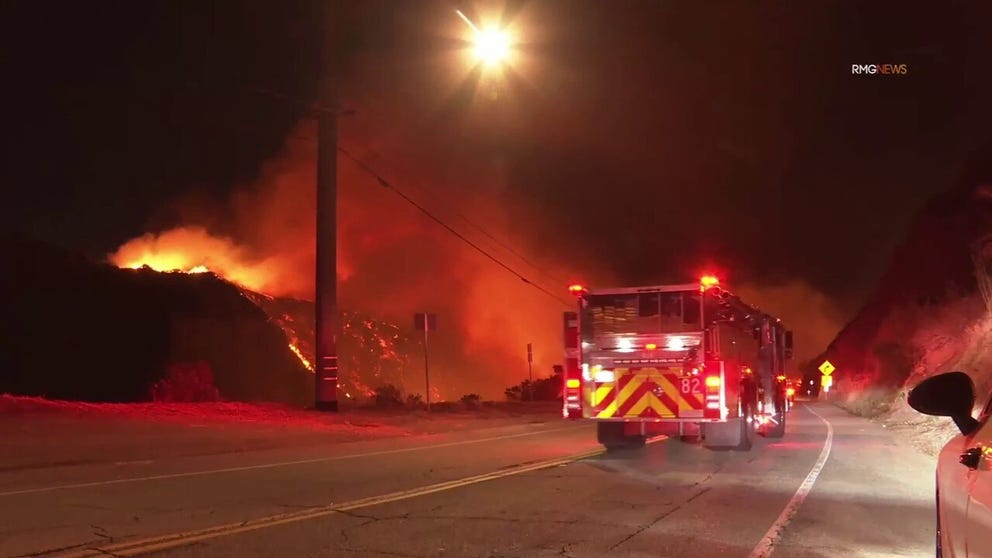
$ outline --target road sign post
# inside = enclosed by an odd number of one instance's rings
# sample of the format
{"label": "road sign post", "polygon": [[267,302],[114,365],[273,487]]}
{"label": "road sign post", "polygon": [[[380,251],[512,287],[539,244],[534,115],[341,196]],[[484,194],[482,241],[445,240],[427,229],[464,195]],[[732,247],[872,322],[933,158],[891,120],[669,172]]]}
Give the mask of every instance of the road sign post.
{"label": "road sign post", "polygon": [[431,330],[437,330],[437,315],[428,313],[416,313],[414,316],[415,329],[424,331],[424,351],[425,373],[425,398],[426,408],[429,413],[430,410],[430,391],[429,370],[428,347],[428,332]]}
{"label": "road sign post", "polygon": [[833,379],[831,375],[836,369],[834,365],[826,359],[818,368],[822,375],[821,378],[821,387],[825,393],[829,393],[830,388],[833,382]]}
{"label": "road sign post", "polygon": [[530,401],[534,401],[533,394],[533,389],[532,366],[533,359],[532,348],[532,343],[528,343],[527,346],[528,375],[528,398]]}

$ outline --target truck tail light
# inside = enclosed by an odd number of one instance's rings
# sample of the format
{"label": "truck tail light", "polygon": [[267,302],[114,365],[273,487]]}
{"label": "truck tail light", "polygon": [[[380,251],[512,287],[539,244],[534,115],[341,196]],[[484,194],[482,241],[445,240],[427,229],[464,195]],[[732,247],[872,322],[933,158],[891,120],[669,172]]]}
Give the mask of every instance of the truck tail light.
{"label": "truck tail light", "polygon": [[725,418],[725,402],[723,368],[723,363],[719,361],[714,362],[708,362],[704,364],[703,383],[705,387],[705,394],[703,398],[704,406],[703,417],[711,419],[721,419]]}

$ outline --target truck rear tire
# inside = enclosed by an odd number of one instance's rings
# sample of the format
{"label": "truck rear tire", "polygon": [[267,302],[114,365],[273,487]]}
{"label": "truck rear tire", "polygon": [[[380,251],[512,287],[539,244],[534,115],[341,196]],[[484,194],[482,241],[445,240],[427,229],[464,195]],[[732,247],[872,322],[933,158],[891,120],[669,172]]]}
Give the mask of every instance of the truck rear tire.
{"label": "truck rear tire", "polygon": [[765,436],[769,438],[780,438],[784,437],[786,425],[786,417],[787,413],[783,409],[777,411],[774,417],[775,422],[770,422],[766,427],[765,432]]}
{"label": "truck rear tire", "polygon": [[752,437],[754,434],[753,417],[749,411],[745,409],[745,411],[742,415],[740,420],[741,436],[739,445],[733,449],[736,451],[750,451],[752,448]]}

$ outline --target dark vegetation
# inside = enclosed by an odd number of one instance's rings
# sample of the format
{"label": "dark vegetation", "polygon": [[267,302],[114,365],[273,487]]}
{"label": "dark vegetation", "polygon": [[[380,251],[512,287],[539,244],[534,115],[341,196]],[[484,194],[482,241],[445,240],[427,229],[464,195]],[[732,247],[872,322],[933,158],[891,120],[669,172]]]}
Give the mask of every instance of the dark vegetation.
{"label": "dark vegetation", "polygon": [[560,376],[554,376],[547,378],[540,378],[533,381],[525,380],[519,384],[509,387],[505,391],[505,395],[508,401],[553,401],[561,398],[562,384],[562,380]]}
{"label": "dark vegetation", "polygon": [[163,398],[209,397],[214,386],[222,399],[272,401],[306,406],[312,401],[312,376],[288,349],[285,333],[236,287],[210,274],[159,273],[149,270],[121,270],[48,245],[7,234],[0,234],[0,245],[6,265],[0,284],[0,306],[5,310],[0,331],[0,392],[70,400],[122,402],[151,400],[154,393]]}

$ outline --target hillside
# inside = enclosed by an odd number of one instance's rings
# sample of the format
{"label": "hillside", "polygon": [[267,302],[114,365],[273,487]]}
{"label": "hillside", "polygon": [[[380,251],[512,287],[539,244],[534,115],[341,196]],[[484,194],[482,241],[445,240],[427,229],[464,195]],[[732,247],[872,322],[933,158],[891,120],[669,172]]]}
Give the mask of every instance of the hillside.
{"label": "hillside", "polygon": [[[208,371],[220,397],[225,400],[281,402],[299,406],[312,405],[313,375],[305,362],[314,360],[309,341],[313,333],[311,303],[271,298],[244,290],[210,273],[162,273],[146,269],[118,269],[45,244],[10,235],[2,235],[0,245],[8,265],[0,283],[0,305],[5,310],[0,332],[0,393],[86,401],[126,402],[151,400],[154,385],[171,371]],[[340,344],[344,350],[342,372],[349,377],[342,387],[344,392],[367,393],[381,381],[399,380],[406,361],[398,342],[402,339],[396,328],[346,313]]]}
{"label": "hillside", "polygon": [[[989,318],[988,293],[988,272],[992,270],[992,250],[984,249],[992,231],[992,182],[986,168],[975,169],[963,177],[958,184],[935,198],[918,214],[905,241],[896,249],[873,295],[854,319],[841,331],[816,364],[826,358],[836,365],[834,394],[853,407],[869,412],[883,411],[904,389],[933,374],[954,369],[969,372],[986,394],[992,385],[992,322]],[[806,370],[808,376],[819,375],[815,370]]]}

